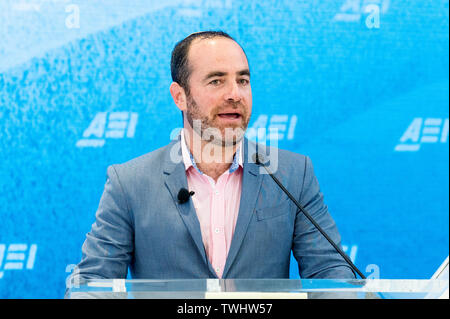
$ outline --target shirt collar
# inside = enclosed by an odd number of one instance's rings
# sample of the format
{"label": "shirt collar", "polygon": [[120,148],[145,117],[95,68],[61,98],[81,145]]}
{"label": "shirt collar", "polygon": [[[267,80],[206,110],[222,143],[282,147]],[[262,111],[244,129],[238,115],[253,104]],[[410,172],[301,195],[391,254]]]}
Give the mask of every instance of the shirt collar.
{"label": "shirt collar", "polygon": [[[180,133],[181,139],[181,146],[182,156],[186,171],[192,166],[201,174],[203,174],[196,165],[195,160],[193,156],[187,146],[184,134],[184,129],[182,129]],[[233,161],[228,171],[230,174],[237,170],[239,166],[243,167],[242,144],[243,138],[239,143],[234,156]]]}

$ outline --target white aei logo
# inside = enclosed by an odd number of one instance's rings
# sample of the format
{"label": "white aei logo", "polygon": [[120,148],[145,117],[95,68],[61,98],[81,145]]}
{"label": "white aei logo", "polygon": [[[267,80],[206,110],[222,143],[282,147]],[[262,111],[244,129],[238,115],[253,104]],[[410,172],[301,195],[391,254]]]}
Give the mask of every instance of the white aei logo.
{"label": "white aei logo", "polygon": [[0,244],[0,279],[3,278],[5,271],[14,270],[21,270],[25,269],[30,270],[34,268],[34,264],[37,250],[37,244],[31,244],[31,245],[19,243],[15,243],[7,245],[5,244]]}
{"label": "white aei logo", "polygon": [[248,127],[246,134],[246,137],[250,140],[256,141],[259,143],[265,143],[266,141],[270,141],[293,140],[294,138],[295,130],[298,118],[295,114],[290,116],[285,114],[281,115],[271,115],[270,118],[267,114],[263,114],[258,116],[258,117],[251,127]]}
{"label": "white aei logo", "polygon": [[133,138],[134,136],[138,118],[138,114],[134,112],[98,112],[88,127],[83,133],[83,138],[77,141],[76,146],[81,148],[86,147],[100,147],[104,146],[106,139],[112,139]]}
{"label": "white aei logo", "polygon": [[422,144],[431,143],[445,143],[448,141],[449,131],[449,118],[414,118],[403,134],[400,139],[400,143],[395,147],[395,151],[418,151]]}

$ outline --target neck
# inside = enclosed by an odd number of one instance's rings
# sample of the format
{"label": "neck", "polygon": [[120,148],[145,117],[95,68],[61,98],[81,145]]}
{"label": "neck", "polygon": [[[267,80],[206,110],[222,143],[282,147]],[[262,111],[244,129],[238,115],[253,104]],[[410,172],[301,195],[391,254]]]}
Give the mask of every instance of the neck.
{"label": "neck", "polygon": [[191,129],[185,129],[183,131],[185,140],[188,147],[195,160],[196,164],[200,171],[217,181],[218,177],[222,175],[225,171],[229,169],[233,160],[238,144],[229,146],[218,145],[211,142],[202,140],[200,136],[196,132]]}

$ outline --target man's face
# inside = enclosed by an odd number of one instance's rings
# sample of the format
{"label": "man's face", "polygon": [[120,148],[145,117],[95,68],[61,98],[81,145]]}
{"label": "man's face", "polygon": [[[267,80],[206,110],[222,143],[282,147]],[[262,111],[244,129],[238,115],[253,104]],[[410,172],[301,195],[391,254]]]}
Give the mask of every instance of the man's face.
{"label": "man's face", "polygon": [[249,122],[252,108],[252,99],[248,61],[245,54],[239,45],[231,39],[218,37],[211,39],[195,40],[191,45],[188,56],[190,73],[189,82],[189,92],[187,96],[187,103],[186,118],[191,126],[203,139],[223,146],[236,144],[242,139]]}

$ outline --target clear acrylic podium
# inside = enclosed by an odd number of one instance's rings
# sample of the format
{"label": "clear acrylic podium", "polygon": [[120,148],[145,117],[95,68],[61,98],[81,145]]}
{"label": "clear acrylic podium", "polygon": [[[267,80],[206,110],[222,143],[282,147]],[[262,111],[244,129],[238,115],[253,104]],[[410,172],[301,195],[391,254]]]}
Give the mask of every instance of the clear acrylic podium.
{"label": "clear acrylic podium", "polygon": [[66,297],[73,299],[84,298],[154,299],[429,299],[448,298],[448,291],[449,283],[448,279],[404,280],[371,279],[365,280],[294,279],[200,279],[178,280],[146,280],[138,279],[134,280],[118,279],[92,279],[76,283],[69,283]]}

